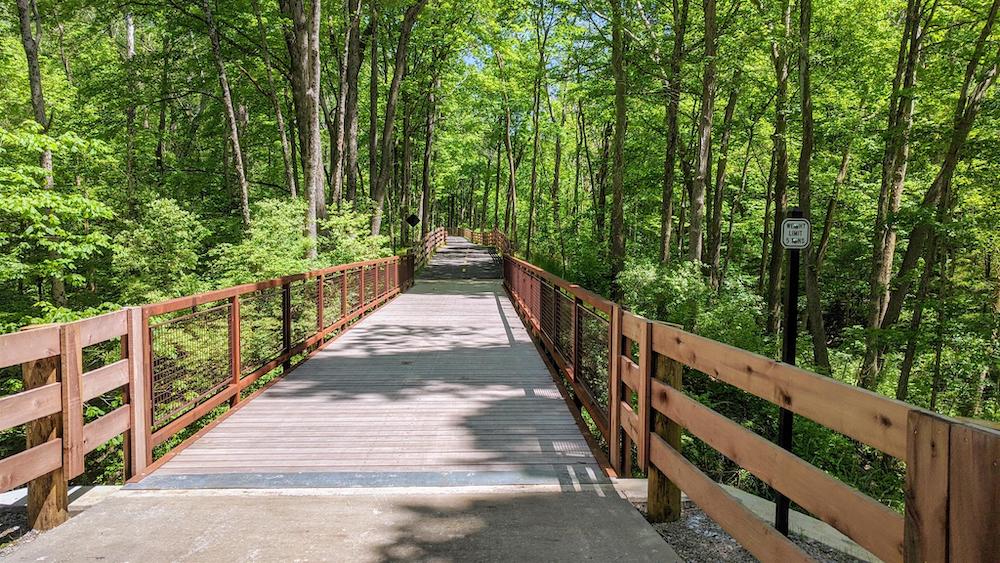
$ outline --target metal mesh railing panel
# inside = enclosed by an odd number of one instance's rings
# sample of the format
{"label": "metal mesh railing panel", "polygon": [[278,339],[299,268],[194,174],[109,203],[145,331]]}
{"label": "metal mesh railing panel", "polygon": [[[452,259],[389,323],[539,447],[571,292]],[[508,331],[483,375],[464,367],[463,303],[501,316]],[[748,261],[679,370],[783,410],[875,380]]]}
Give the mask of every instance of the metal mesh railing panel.
{"label": "metal mesh railing panel", "polygon": [[360,308],[360,270],[361,269],[347,272],[348,300],[348,311],[352,312]]}
{"label": "metal mesh railing panel", "polygon": [[580,364],[576,372],[579,380],[584,383],[602,409],[608,414],[609,373],[608,364],[609,358],[608,321],[598,314],[583,306],[577,306],[578,315],[580,346],[579,360]]}
{"label": "metal mesh railing panel", "polygon": [[324,283],[324,321],[326,326],[333,324],[342,318],[342,286],[344,282],[344,278],[341,273],[336,275],[328,275]]}
{"label": "metal mesh railing panel", "polygon": [[240,321],[241,375],[248,375],[268,362],[276,358],[283,352],[282,315],[282,286],[275,286],[250,293],[240,298]]}
{"label": "metal mesh railing panel", "polygon": [[294,282],[290,286],[291,342],[293,346],[302,342],[317,331],[318,321],[318,279],[308,279],[302,281]]}
{"label": "metal mesh railing panel", "polygon": [[574,299],[561,291],[555,291],[555,301],[553,309],[554,319],[553,333],[554,333],[553,341],[558,351],[567,363],[572,365],[574,363],[573,336],[573,315]]}
{"label": "metal mesh railing panel", "polygon": [[376,281],[377,269],[374,267],[368,267],[365,271],[364,285],[365,283],[364,292],[364,303],[367,304],[374,300],[376,296]]}
{"label": "metal mesh railing panel", "polygon": [[152,361],[151,366],[153,426],[158,429],[217,393],[233,381],[229,353],[229,325],[230,303],[223,303],[150,325],[150,334]]}

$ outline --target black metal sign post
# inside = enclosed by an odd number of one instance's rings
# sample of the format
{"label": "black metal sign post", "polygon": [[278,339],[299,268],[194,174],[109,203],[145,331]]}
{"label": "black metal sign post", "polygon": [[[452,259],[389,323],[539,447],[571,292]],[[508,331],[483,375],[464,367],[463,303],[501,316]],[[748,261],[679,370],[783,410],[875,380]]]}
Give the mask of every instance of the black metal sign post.
{"label": "black metal sign post", "polygon": [[[790,210],[787,217],[782,223],[781,233],[782,237],[782,246],[789,251],[789,267],[787,280],[782,351],[782,362],[795,366],[798,329],[798,313],[800,262],[800,252],[809,248],[811,236],[809,220],[805,219],[801,210],[796,207]],[[778,445],[791,452],[793,445],[793,428],[794,416],[792,412],[784,408],[779,408]],[[789,499],[784,495],[776,491],[775,516],[775,528],[787,537],[789,529]]]}

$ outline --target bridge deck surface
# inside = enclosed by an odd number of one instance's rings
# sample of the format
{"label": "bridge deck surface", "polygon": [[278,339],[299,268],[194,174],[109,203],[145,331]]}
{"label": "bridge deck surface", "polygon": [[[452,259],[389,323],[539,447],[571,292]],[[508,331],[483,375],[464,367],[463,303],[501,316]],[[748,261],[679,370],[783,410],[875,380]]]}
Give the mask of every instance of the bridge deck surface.
{"label": "bridge deck surface", "polygon": [[451,237],[413,288],[363,320],[293,372],[248,403],[148,477],[13,552],[14,561],[311,561],[577,561],[584,560],[679,561],[678,557],[634,508],[608,484],[498,280],[498,267],[484,249]]}
{"label": "bridge deck surface", "polygon": [[604,478],[566,405],[497,278],[500,272],[488,252],[459,238],[453,238],[434,257],[413,288],[364,319],[280,381],[232,415],[140,483],[142,488],[487,485],[595,482]]}

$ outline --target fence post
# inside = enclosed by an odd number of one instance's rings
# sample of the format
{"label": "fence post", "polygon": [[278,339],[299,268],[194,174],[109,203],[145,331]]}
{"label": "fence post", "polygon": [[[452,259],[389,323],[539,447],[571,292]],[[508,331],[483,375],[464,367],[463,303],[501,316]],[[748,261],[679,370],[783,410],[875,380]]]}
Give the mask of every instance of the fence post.
{"label": "fence post", "polygon": [[73,323],[67,323],[60,326],[60,374],[62,385],[62,413],[63,471],[66,479],[71,479],[83,473],[84,469],[83,436],[83,415],[82,384],[83,362],[79,326]]}
{"label": "fence post", "polygon": [[237,295],[230,298],[229,325],[229,352],[231,375],[231,384],[236,386],[236,392],[230,401],[230,406],[236,406],[240,400],[240,392],[239,387],[241,376],[241,328],[240,305],[240,297]]}
{"label": "fence post", "polygon": [[366,300],[365,283],[365,266],[361,266],[359,269],[359,306],[363,311]]}
{"label": "fence post", "polygon": [[1000,475],[1000,430],[961,421],[953,421],[950,426],[948,472],[949,477],[948,496],[948,560],[954,562],[995,561],[1000,549]]}
{"label": "fence post", "polygon": [[[291,348],[291,292],[290,283],[285,282],[282,286],[282,338],[283,354],[287,354]],[[291,368],[291,359],[289,356],[282,364],[284,372]]]}
{"label": "fence post", "polygon": [[[650,463],[648,467],[647,480],[647,515],[652,522],[672,522],[681,518],[681,490],[667,478],[654,464]],[[659,381],[678,390],[682,388],[683,365],[661,354],[654,354],[650,348],[650,354],[655,355],[653,376]],[[652,430],[677,452],[681,452],[681,427],[653,409],[649,409],[652,419]]]}
{"label": "fence post", "polygon": [[[68,519],[68,488],[62,465],[56,469],[29,482],[27,502],[28,524],[31,529],[46,530],[56,527]],[[60,381],[60,357],[54,356],[22,364],[22,374],[25,391]],[[26,425],[26,448],[30,449],[52,440],[61,439],[63,434],[62,418],[59,412],[55,414],[34,420]],[[32,330],[52,325],[37,325],[23,328],[22,330]]]}
{"label": "fence post", "polygon": [[622,319],[620,306],[616,304],[612,306],[609,324],[609,434],[607,438],[609,445],[609,454],[611,466],[621,475],[622,467],[622,455],[620,410],[621,394],[621,343],[622,339],[621,326]]}
{"label": "fence post", "polygon": [[151,452],[148,439],[150,431],[150,406],[147,382],[148,373],[146,369],[146,352],[150,344],[144,327],[142,309],[138,307],[128,308],[127,354],[129,365],[129,392],[128,399],[131,406],[130,423],[128,438],[129,450],[126,454],[129,458],[129,477],[142,473],[151,462]]}

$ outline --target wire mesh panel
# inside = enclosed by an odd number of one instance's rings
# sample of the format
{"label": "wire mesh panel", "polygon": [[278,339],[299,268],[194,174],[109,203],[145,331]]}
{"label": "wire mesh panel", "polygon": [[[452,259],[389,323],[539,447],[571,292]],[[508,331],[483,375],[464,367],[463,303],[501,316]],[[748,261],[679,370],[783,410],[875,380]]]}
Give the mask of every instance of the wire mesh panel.
{"label": "wire mesh panel", "polygon": [[290,288],[291,340],[292,346],[300,343],[316,332],[318,312],[318,279],[309,279],[291,283]]}
{"label": "wire mesh panel", "polygon": [[240,325],[241,373],[245,375],[250,374],[271,360],[278,357],[283,352],[282,333],[282,286],[277,286],[256,291],[240,297]]}
{"label": "wire mesh panel", "polygon": [[372,302],[376,296],[376,281],[377,269],[373,266],[368,266],[365,271],[364,282],[365,286],[364,291],[364,303],[366,304]]}
{"label": "wire mesh panel", "polygon": [[553,314],[553,304],[554,290],[552,286],[545,281],[540,282],[539,295],[540,299],[539,308],[539,314],[538,318],[542,333],[551,341],[553,338],[553,327],[554,323]]}
{"label": "wire mesh panel", "polygon": [[573,338],[573,315],[574,299],[561,291],[557,290],[555,294],[554,321],[554,325],[553,329],[554,335],[553,341],[558,351],[562,356],[566,363],[572,365],[574,361]]}
{"label": "wire mesh panel", "polygon": [[214,395],[232,381],[228,342],[230,303],[223,303],[150,325],[150,334],[152,361],[152,410],[154,427],[161,427]]}
{"label": "wire mesh panel", "polygon": [[351,312],[355,311],[360,308],[361,304],[360,299],[360,282],[361,270],[359,269],[346,273],[348,290],[348,311]]}
{"label": "wire mesh panel", "polygon": [[604,412],[608,415],[609,371],[608,367],[609,355],[608,328],[610,323],[597,313],[584,306],[578,305],[577,310],[578,314],[580,346],[579,357],[580,364],[576,372],[578,379],[584,383]]}
{"label": "wire mesh panel", "polygon": [[334,275],[330,274],[325,278],[324,293],[324,320],[327,327],[342,319],[342,286],[344,282],[344,278],[342,274]]}

